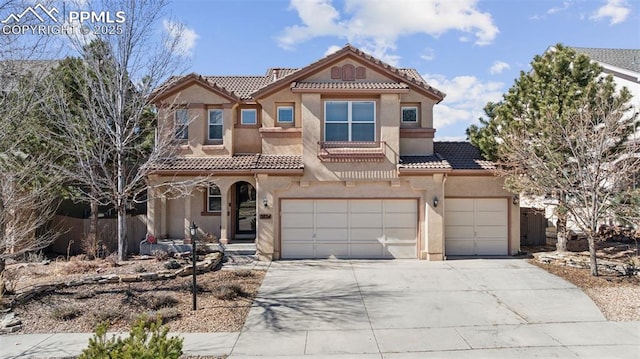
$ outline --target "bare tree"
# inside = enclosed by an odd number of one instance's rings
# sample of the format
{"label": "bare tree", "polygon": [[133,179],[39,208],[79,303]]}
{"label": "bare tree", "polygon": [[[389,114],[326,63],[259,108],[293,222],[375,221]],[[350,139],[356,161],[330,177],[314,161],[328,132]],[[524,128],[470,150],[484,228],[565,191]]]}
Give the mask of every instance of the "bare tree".
{"label": "bare tree", "polygon": [[[63,178],[51,165],[59,159],[56,145],[45,136],[48,119],[40,115],[39,107],[50,94],[46,87],[41,86],[41,79],[53,65],[52,61],[42,60],[43,56],[51,54],[50,39],[44,36],[14,34],[2,32],[0,36],[0,117],[0,287],[4,286],[2,278],[6,259],[46,247],[57,236],[58,232],[47,229],[55,213]],[[25,6],[23,1],[6,1],[0,3],[0,12],[22,12]]]}
{"label": "bare tree", "polygon": [[[627,103],[625,97],[611,97],[605,91],[590,91],[594,96],[581,100],[576,110],[563,119],[550,112],[544,114],[545,137],[539,136],[534,132],[515,126],[503,131],[504,146],[511,149],[501,164],[499,174],[506,177],[507,186],[528,194],[541,195],[548,193],[550,189],[561,192],[564,200],[560,208],[588,238],[592,275],[598,275],[595,246],[599,225],[603,224],[621,204],[615,198],[630,194],[633,179],[638,177],[640,169],[640,144],[637,140],[638,114]],[[569,156],[562,156],[559,151]]]}
{"label": "bare tree", "polygon": [[52,132],[68,145],[68,152],[74,159],[75,164],[67,173],[79,190],[79,195],[89,201],[113,207],[117,214],[118,259],[122,261],[127,260],[127,240],[126,213],[134,204],[145,200],[147,176],[154,164],[160,163],[175,150],[177,144],[173,140],[173,121],[157,121],[155,111],[151,105],[150,96],[153,90],[171,74],[179,71],[185,62],[179,50],[181,27],[175,24],[172,32],[163,37],[157,33],[157,24],[164,14],[165,1],[142,0],[138,1],[104,1],[88,4],[97,8],[124,12],[127,21],[120,25],[121,33],[73,39],[81,56],[79,63],[71,74],[78,87],[74,90],[82,105],[72,109],[61,88],[57,91],[60,95],[50,109],[52,115],[59,119],[59,126]]}

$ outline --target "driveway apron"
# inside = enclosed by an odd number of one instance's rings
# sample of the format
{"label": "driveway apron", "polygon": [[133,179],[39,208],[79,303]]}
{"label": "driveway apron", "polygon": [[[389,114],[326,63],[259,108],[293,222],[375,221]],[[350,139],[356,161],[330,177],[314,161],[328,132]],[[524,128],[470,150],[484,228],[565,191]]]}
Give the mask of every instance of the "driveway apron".
{"label": "driveway apron", "polygon": [[436,262],[409,260],[374,261],[362,260],[283,261],[272,262],[230,358],[297,356],[373,358],[450,357],[524,357],[547,356],[577,358],[592,357],[591,352],[611,357],[638,357],[640,353],[640,322],[622,324],[607,321],[592,301],[579,288],[520,259],[468,259]]}

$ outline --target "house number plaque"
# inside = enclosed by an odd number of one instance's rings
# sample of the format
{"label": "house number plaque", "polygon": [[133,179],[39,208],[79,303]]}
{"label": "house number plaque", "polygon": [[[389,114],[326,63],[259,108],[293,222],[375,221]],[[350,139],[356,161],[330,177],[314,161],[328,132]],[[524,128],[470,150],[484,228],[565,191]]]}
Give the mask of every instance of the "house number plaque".
{"label": "house number plaque", "polygon": [[271,214],[260,214],[259,218],[262,219],[271,219]]}

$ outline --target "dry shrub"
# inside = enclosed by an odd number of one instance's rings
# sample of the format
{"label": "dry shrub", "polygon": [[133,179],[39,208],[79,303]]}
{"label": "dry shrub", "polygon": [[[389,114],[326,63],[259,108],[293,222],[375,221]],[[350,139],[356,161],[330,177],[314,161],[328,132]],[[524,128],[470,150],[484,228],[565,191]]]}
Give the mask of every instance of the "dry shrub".
{"label": "dry shrub", "polygon": [[148,317],[150,321],[149,323],[153,322],[158,319],[151,320],[151,318],[160,318],[162,324],[166,324],[174,320],[179,319],[182,315],[177,308],[160,308],[160,309],[148,312]]}
{"label": "dry shrub", "polygon": [[168,295],[154,295],[148,298],[149,306],[151,309],[156,310],[163,308],[167,308],[175,306],[179,301],[175,297]]}
{"label": "dry shrub", "polygon": [[238,277],[239,278],[250,278],[254,276],[254,274],[251,270],[243,269],[241,270],[239,270],[233,271],[234,276]]}
{"label": "dry shrub", "polygon": [[51,313],[51,317],[58,320],[67,321],[71,320],[78,317],[82,314],[80,310],[71,306],[60,306],[53,309]]}
{"label": "dry shrub", "polygon": [[93,321],[93,326],[96,326],[102,323],[108,322],[108,323],[112,324],[122,319],[123,319],[123,313],[117,305],[113,307],[103,307],[99,308],[94,312],[92,313]]}
{"label": "dry shrub", "polygon": [[169,255],[167,251],[163,250],[154,250],[152,253],[155,259],[160,262],[164,261],[168,259],[169,259]]}
{"label": "dry shrub", "polygon": [[223,284],[213,289],[213,295],[217,298],[221,300],[233,300],[239,297],[247,297],[248,295],[240,285],[236,284]]}
{"label": "dry shrub", "polygon": [[100,262],[96,261],[92,261],[86,260],[86,255],[77,255],[79,256],[72,257],[69,262],[68,261],[64,267],[64,272],[67,274],[76,274],[87,273],[95,270],[100,267]]}

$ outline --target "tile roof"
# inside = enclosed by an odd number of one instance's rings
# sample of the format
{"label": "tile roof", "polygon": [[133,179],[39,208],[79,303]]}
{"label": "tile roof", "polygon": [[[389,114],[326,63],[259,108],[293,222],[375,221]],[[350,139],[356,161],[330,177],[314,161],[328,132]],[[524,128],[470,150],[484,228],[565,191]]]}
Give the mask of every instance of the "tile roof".
{"label": "tile roof", "polygon": [[[305,70],[312,69],[345,53],[353,53],[371,62],[375,65],[399,77],[402,81],[394,82],[398,86],[404,82],[403,89],[411,85],[421,88],[441,98],[445,97],[444,93],[428,85],[424,79],[417,70],[406,68],[396,68],[348,44],[344,48],[313,63],[303,68],[271,68],[267,70],[265,75],[247,76],[203,76],[196,74],[192,74],[184,76],[174,76],[158,87],[152,94],[152,99],[184,81],[191,79],[197,79],[205,82],[209,86],[239,100],[247,101],[252,99],[261,92],[273,87],[287,83],[287,78],[292,82],[301,77],[295,74],[302,74]],[[376,86],[371,83],[367,85],[361,85],[357,83],[345,84],[346,88],[352,85],[355,90],[360,88],[357,86]],[[378,86],[391,86],[383,82]],[[363,87],[367,89],[376,89],[379,87]]]}
{"label": "tile roof", "polygon": [[416,169],[425,169],[446,170],[450,170],[451,168],[450,164],[447,161],[436,155],[430,156],[400,156],[399,168]]}
{"label": "tile roof", "polygon": [[207,157],[177,157],[166,160],[154,168],[156,170],[163,170],[176,171],[180,170],[193,171],[241,171],[264,170],[294,170],[303,168],[302,160],[302,156],[290,155],[276,155],[248,154],[246,155],[223,156]]}
{"label": "tile roof", "polygon": [[595,61],[607,64],[638,73],[640,73],[640,49],[624,49],[602,48],[591,48],[569,47],[580,54],[585,54]]}
{"label": "tile roof", "polygon": [[434,142],[434,152],[438,155],[446,160],[454,170],[466,169],[490,170],[495,169],[494,163],[483,158],[479,149],[468,142]]}
{"label": "tile roof", "polygon": [[371,90],[394,89],[409,89],[408,85],[404,83],[392,82],[295,82],[291,88],[299,89],[330,90]]}

